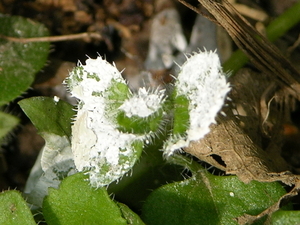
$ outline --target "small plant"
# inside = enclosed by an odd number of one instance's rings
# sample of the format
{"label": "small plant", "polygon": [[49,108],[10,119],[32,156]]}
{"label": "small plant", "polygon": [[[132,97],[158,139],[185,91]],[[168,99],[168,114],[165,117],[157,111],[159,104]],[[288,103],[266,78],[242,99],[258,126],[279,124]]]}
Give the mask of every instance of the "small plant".
{"label": "small plant", "polygon": [[91,184],[96,187],[100,187],[107,185],[123,176],[127,172],[131,169],[136,161],[140,156],[142,152],[144,139],[148,138],[158,130],[160,121],[163,115],[164,91],[155,91],[151,92],[142,87],[135,95],[130,91],[125,81],[118,70],[100,57],[96,59],[88,59],[85,65],[80,65],[71,72],[67,80],[67,84],[73,96],[80,100],[76,109],[77,113],[72,128],[72,150],[76,167],[80,171],[86,171],[89,175]]}
{"label": "small plant", "polygon": [[[187,147],[190,141],[198,140],[209,132],[209,125],[214,122],[215,116],[222,107],[229,88],[225,76],[222,72],[217,54],[212,52],[202,52],[193,54],[182,67],[174,86],[173,93],[167,97],[164,89],[158,90],[147,90],[142,86],[136,93],[132,93],[118,70],[100,57],[96,59],[88,59],[85,66],[81,64],[71,72],[66,82],[73,96],[79,99],[77,112],[72,129],[72,139],[71,143],[74,160],[77,170],[84,171],[89,175],[91,184],[96,187],[107,185],[121,177],[132,168],[134,164],[141,154],[144,141],[148,143],[154,139],[156,134],[166,127],[167,120],[172,121],[172,131],[164,147],[165,155],[170,156],[174,151],[183,147]],[[174,119],[170,118],[173,113]]]}
{"label": "small plant", "polygon": [[[65,214],[65,208],[72,208],[73,213],[77,214],[84,208],[92,208],[98,205],[89,204],[69,205],[70,198],[79,195],[89,203],[88,196],[84,197],[80,192],[86,192],[87,187],[98,199],[107,199],[106,187],[116,181],[122,186],[122,180],[124,176],[135,176],[134,165],[139,163],[143,149],[148,146],[161,146],[151,151],[163,151],[163,156],[171,162],[189,168],[194,177],[181,182],[170,184],[165,187],[154,192],[143,207],[143,213],[142,217],[147,224],[172,224],[167,218],[159,214],[163,211],[172,209],[169,204],[157,203],[162,190],[164,198],[168,199],[169,191],[181,193],[190,192],[191,187],[213,191],[218,195],[225,191],[226,204],[241,204],[239,196],[236,201],[232,201],[232,197],[243,195],[253,188],[260,191],[268,191],[273,200],[267,201],[255,198],[253,205],[245,211],[227,210],[222,214],[218,220],[231,225],[232,219],[252,210],[257,214],[275,202],[284,192],[281,186],[275,183],[269,184],[252,183],[246,186],[235,177],[219,178],[208,173],[197,163],[192,163],[175,152],[202,138],[210,131],[209,126],[215,122],[215,117],[222,108],[227,94],[230,90],[226,77],[221,68],[218,57],[215,52],[197,52],[188,57],[186,62],[180,68],[180,73],[175,79],[172,90],[168,90],[168,96],[165,89],[148,89],[141,87],[135,92],[131,91],[115,66],[110,64],[100,56],[96,59],[88,59],[85,65],[79,63],[65,82],[73,96],[79,100],[78,105],[74,108],[57,99],[30,99],[22,100],[19,104],[39,129],[46,141],[46,145],[41,156],[41,175],[27,197],[29,202],[43,208],[43,214],[49,224],[55,224],[79,221],[82,219]],[[55,122],[55,129],[49,129],[47,122],[37,121],[34,116],[34,111],[50,111],[45,108],[44,103],[51,109],[54,118],[62,118],[61,114],[65,114],[64,120]],[[102,224],[104,219],[111,216],[113,221],[119,221],[120,215],[113,211],[111,215],[101,216],[87,221],[97,221]],[[203,182],[206,178],[219,185],[232,182],[233,187],[222,187],[215,189],[207,183]],[[197,207],[203,208],[205,191],[199,194],[199,206],[188,203],[187,210]],[[178,224],[186,224],[199,219],[199,213],[191,214],[188,220],[178,220]],[[127,213],[134,214],[128,208],[118,204],[122,217],[129,221]],[[181,204],[178,198],[172,205],[177,205],[170,214],[177,214]],[[117,209],[112,202],[100,206],[102,211],[110,207]],[[55,187],[60,189],[45,191],[48,187]],[[158,211],[152,204],[162,206]],[[27,107],[35,102],[35,109]],[[142,223],[136,214],[135,219]],[[75,184],[77,189],[71,190]],[[188,187],[181,190],[182,185]],[[154,144],[162,141],[161,145]],[[54,216],[58,220],[51,220]],[[211,215],[206,218],[215,218]],[[74,117],[73,110],[77,113]],[[67,197],[65,193],[71,193]]]}
{"label": "small plant", "polygon": [[[247,223],[262,224],[299,224],[298,211],[292,211],[291,205],[281,207],[281,201],[296,194],[299,183],[299,177],[286,173],[272,173],[267,166],[269,161],[262,149],[257,148],[234,120],[233,109],[228,107],[226,103],[231,87],[227,80],[228,73],[223,71],[216,51],[198,51],[185,55],[186,59],[173,73],[174,82],[166,86],[151,87],[145,86],[132,90],[115,66],[100,56],[94,59],[88,58],[84,64],[80,62],[70,73],[64,83],[71,95],[77,99],[77,104],[73,106],[57,97],[35,97],[22,100],[18,103],[37,129],[46,142],[32,170],[23,195],[17,191],[5,191],[0,194],[0,224],[35,224],[40,221],[50,225],[81,224],[156,224],[171,225],[188,224],[243,224]],[[0,105],[4,105],[28,89],[33,80],[35,74],[45,63],[49,49],[49,42],[26,42],[26,49],[20,41],[28,41],[32,37],[45,36],[49,32],[41,25],[22,18],[0,15],[0,36],[1,56],[6,59],[0,62],[1,89]],[[160,28],[152,34],[149,54],[145,64],[148,69],[159,68],[172,69],[174,51],[187,49],[187,43],[181,29],[179,16],[174,8],[158,14],[156,22]],[[200,159],[212,165],[220,165],[207,160],[220,157],[226,176],[217,176],[210,173],[197,161]],[[19,121],[7,113],[0,113],[0,139]],[[172,14],[169,27],[177,35],[161,42],[160,34],[165,28],[160,18],[167,18]],[[278,180],[288,185],[296,185],[294,189],[288,194]],[[194,144],[198,145],[199,156],[192,153]],[[183,168],[189,172],[183,178],[181,174]],[[226,71],[235,67],[227,64]],[[22,79],[16,79],[18,74],[23,74]],[[10,26],[15,26],[18,32],[13,31]],[[185,154],[190,152],[196,159]],[[86,33],[83,37],[92,37]],[[228,122],[232,127],[225,127]],[[94,34],[98,38],[102,37],[98,34]]]}

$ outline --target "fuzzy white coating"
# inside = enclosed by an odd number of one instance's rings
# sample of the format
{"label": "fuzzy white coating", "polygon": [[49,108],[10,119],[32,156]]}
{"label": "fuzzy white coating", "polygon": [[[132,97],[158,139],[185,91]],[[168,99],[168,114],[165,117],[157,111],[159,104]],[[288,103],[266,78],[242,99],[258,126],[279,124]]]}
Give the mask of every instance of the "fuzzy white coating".
{"label": "fuzzy white coating", "polygon": [[165,99],[164,97],[165,95],[165,89],[159,90],[157,90],[151,93],[151,92],[147,90],[145,89],[147,88],[143,87],[138,89],[138,93],[134,95],[130,98],[126,100],[125,101],[119,108],[119,109],[124,111],[126,116],[130,118],[130,117],[134,116],[143,117],[141,118],[147,117],[156,112],[160,109]]}
{"label": "fuzzy white coating", "polygon": [[175,84],[176,90],[178,96],[183,95],[187,97],[189,101],[189,126],[187,129],[185,137],[171,137],[165,145],[165,156],[169,156],[173,154],[176,149],[187,147],[191,141],[196,141],[204,137],[210,131],[209,126],[213,123],[215,123],[215,117],[222,107],[224,103],[227,94],[230,90],[229,84],[226,80],[226,76],[222,71],[222,70],[218,55],[214,52],[210,51],[205,51],[203,52],[195,53],[189,57],[185,63],[181,67],[181,69]]}
{"label": "fuzzy white coating", "polygon": [[[132,134],[122,133],[116,129],[116,124],[106,116],[106,103],[107,91],[113,81],[126,84],[120,73],[115,66],[111,65],[105,60],[100,57],[96,59],[90,59],[86,60],[86,65],[82,65],[78,69],[71,72],[67,82],[71,91],[72,95],[80,100],[76,117],[72,129],[72,150],[76,167],[80,171],[85,171],[89,174],[91,185],[98,187],[103,186],[108,184],[124,175],[133,165],[136,160],[131,160],[125,161],[123,165],[119,164],[120,157],[126,157],[131,158],[135,151],[131,145],[135,140],[141,138]],[[109,167],[109,172],[105,173],[101,173],[101,168],[106,166]]]}
{"label": "fuzzy white coating", "polygon": [[[70,74],[66,82],[72,95],[79,100],[77,110],[77,114],[72,127],[72,152],[77,170],[84,171],[88,174],[91,185],[95,187],[101,187],[109,184],[114,181],[119,179],[133,167],[141,152],[141,143],[148,134],[140,135],[122,132],[118,129],[119,125],[114,117],[115,112],[109,111],[107,107],[115,103],[110,91],[116,92],[117,83],[126,84],[120,73],[115,66],[110,64],[105,60],[100,57],[99,58],[86,60],[86,65],[79,64]],[[150,92],[141,87],[136,95],[127,96],[128,99],[115,110],[125,110],[127,117],[134,116],[144,117],[156,112],[161,106],[164,100],[164,91],[158,91]]]}

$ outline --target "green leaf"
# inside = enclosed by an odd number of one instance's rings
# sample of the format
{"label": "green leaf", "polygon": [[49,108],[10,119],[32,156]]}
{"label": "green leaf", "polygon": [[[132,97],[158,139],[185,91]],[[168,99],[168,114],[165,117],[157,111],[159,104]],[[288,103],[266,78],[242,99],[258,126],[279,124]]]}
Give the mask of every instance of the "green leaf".
{"label": "green leaf", "polygon": [[144,134],[152,134],[152,132],[158,132],[162,123],[163,119],[163,113],[165,113],[161,110],[154,115],[152,115],[147,118],[142,118],[137,116],[127,117],[123,111],[120,111],[118,115],[117,116],[117,122],[119,126],[118,129],[123,132],[125,133]]}
{"label": "green leaf", "polygon": [[187,129],[188,129],[190,124],[189,105],[189,101],[187,97],[183,95],[179,95],[181,96],[176,96],[174,102],[174,122],[173,135],[180,135],[185,136],[186,134]]}
{"label": "green leaf", "polygon": [[126,220],[122,216],[120,209],[109,197],[105,188],[96,189],[91,187],[86,180],[88,178],[81,173],[78,173],[65,179],[61,184],[59,190],[51,188],[49,190],[49,196],[46,197],[43,203],[43,213],[48,225],[67,225],[71,224],[75,225],[80,224],[99,225],[103,224],[108,225],[120,225],[118,224],[127,225]]}
{"label": "green leaf", "polygon": [[127,224],[130,225],[145,225],[144,223],[139,216],[130,209],[127,205],[117,202],[117,204],[119,207],[122,213],[123,217],[127,220]]}
{"label": "green leaf", "polygon": [[300,211],[294,211],[282,210],[278,210],[278,211],[272,214],[271,219],[271,224],[274,225],[280,225],[284,224],[295,225],[299,225],[300,223]]}
{"label": "green leaf", "polygon": [[43,133],[52,133],[61,136],[66,136],[70,138],[71,134],[71,125],[72,119],[74,115],[73,107],[69,104],[63,101],[56,101],[52,98],[46,97],[32,97],[34,98],[29,98],[18,102],[22,109],[32,122],[41,134],[43,137]]}
{"label": "green leaf", "polygon": [[22,197],[20,193],[17,191],[13,190],[11,191],[6,191],[0,194],[0,224],[3,225],[11,225],[15,224],[30,225],[36,225],[36,224],[30,211],[25,201]]}
{"label": "green leaf", "polygon": [[142,217],[147,225],[153,224],[157,225],[162,224],[166,225],[197,224],[237,224],[236,218],[245,214],[256,215],[275,203],[286,192],[278,182],[270,183],[265,183],[253,181],[248,184],[243,183],[235,176],[216,176],[209,173],[194,161],[190,168],[193,173],[193,177],[183,181],[166,185],[154,191],[149,197],[144,205]]}
{"label": "green leaf", "polygon": [[[119,108],[125,101],[135,96],[129,89],[128,85],[120,82],[112,81],[111,85],[107,91],[108,95],[107,107],[106,111],[113,115],[115,114],[116,118],[115,119],[118,124],[118,130],[125,133],[144,134],[154,133],[158,131],[160,127],[163,122],[164,108],[162,102],[162,107],[155,112],[150,115],[146,117],[140,117],[136,115],[128,117],[124,111]],[[148,93],[151,94],[151,92]]]}
{"label": "green leaf", "polygon": [[71,135],[71,122],[74,114],[73,107],[69,104],[63,101],[55,101],[54,99],[46,97],[35,97],[33,98],[25,99],[19,102],[19,104],[25,113],[36,127],[43,138],[45,139],[46,143],[41,156],[36,163],[36,165],[31,172],[27,182],[27,186],[28,200],[37,206],[41,206],[43,198],[47,193],[47,187],[57,187],[60,181],[64,178],[76,172],[71,149],[70,137]]}
{"label": "green leaf", "polygon": [[[49,42],[19,43],[6,40],[0,37],[0,80],[0,105],[3,105],[17,97],[29,88],[33,81],[34,81],[35,75],[44,65],[48,55],[50,43]],[[18,16],[12,16],[0,14],[0,35],[3,35],[13,37],[39,37],[48,35],[48,31],[44,25]]]}
{"label": "green leaf", "polygon": [[141,209],[148,195],[155,189],[167,183],[181,180],[183,179],[181,173],[183,168],[180,166],[166,163],[166,162],[163,156],[163,152],[158,150],[162,148],[163,142],[166,137],[166,132],[163,132],[158,135],[154,141],[152,141],[144,147],[143,152],[140,158],[134,166],[130,172],[130,176],[126,176],[122,177],[119,181],[114,182],[108,186],[108,193],[112,193],[118,201],[122,202],[134,209]]}
{"label": "green leaf", "polygon": [[11,115],[1,112],[0,113],[0,140],[10,131],[19,123],[19,119]]}

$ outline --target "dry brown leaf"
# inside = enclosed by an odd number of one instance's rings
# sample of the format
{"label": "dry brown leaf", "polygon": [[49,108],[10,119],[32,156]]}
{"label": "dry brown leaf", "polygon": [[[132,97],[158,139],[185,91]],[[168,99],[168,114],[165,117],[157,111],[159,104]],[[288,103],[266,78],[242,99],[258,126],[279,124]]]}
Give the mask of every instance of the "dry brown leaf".
{"label": "dry brown leaf", "polygon": [[[279,116],[283,116],[279,107],[274,103],[275,107],[271,109],[268,108],[262,111],[261,102],[262,97],[267,98],[266,102],[273,98],[276,88],[270,89],[268,95],[266,91],[272,82],[265,77],[248,69],[242,69],[238,75],[230,79],[232,90],[230,94],[232,101],[230,105],[230,109],[227,108],[227,117],[218,116],[218,125],[211,125],[211,132],[200,141],[192,143],[185,151],[213,165],[229,174],[237,174],[245,183],[252,180],[267,181],[274,181],[274,177],[269,175],[269,173],[288,171],[290,168],[281,155],[281,147],[283,143],[282,125],[283,119]],[[272,114],[278,115],[274,121],[269,121],[273,129],[266,134],[264,133],[261,125],[267,116],[264,111],[272,110]],[[262,139],[263,135],[270,138],[267,148],[263,150]],[[287,183],[291,184],[288,178],[285,177]],[[219,156],[221,160],[216,160]],[[231,112],[235,111],[235,115]]]}
{"label": "dry brown leaf", "polygon": [[234,7],[243,15],[258,21],[260,21],[262,22],[267,20],[268,19],[268,15],[263,11],[258,9],[252,8],[246,5],[237,3],[233,3]]}
{"label": "dry brown leaf", "polygon": [[[237,72],[236,76],[229,77],[229,81],[232,87],[232,89],[230,93],[230,97],[233,101],[234,106],[236,110],[235,115],[239,115],[239,118],[243,124],[243,128],[246,132],[257,145],[261,146],[262,133],[260,128],[262,123],[266,118],[269,113],[269,109],[261,106],[260,104],[262,96],[266,91],[272,82],[266,76],[262,76],[262,74],[246,68],[243,68]],[[268,102],[272,97],[273,91],[265,102],[269,103]]]}
{"label": "dry brown leaf", "polygon": [[[202,160],[207,162],[218,168],[225,170],[227,174],[236,174],[243,182],[247,183],[253,180],[265,182],[281,181],[288,185],[292,185],[295,181],[295,177],[291,176],[289,172],[285,172],[290,168],[283,159],[277,158],[275,163],[269,155],[253,142],[249,136],[241,129],[234,117],[230,116],[224,117],[220,115],[218,118],[218,125],[211,125],[211,132],[203,139],[199,141],[191,143],[189,147],[184,149],[186,152],[191,154]],[[216,156],[220,156],[225,165],[215,160]]]}
{"label": "dry brown leaf", "polygon": [[[232,38],[239,48],[244,51],[256,67],[264,73],[271,77],[275,77],[278,83],[284,86],[293,87],[295,94],[299,97],[296,87],[293,86],[299,83],[300,79],[300,74],[272,43],[271,43],[251,26],[227,0],[219,1],[221,0],[198,0],[205,9],[211,14],[213,18],[209,17],[209,19],[214,20],[224,28]],[[182,3],[199,14],[203,14],[198,8],[194,7],[183,0],[178,1]]]}

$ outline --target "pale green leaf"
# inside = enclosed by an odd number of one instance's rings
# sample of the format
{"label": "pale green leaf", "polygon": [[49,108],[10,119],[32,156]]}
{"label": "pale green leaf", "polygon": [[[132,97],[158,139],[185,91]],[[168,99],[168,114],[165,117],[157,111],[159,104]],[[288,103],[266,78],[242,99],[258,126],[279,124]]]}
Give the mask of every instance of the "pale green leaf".
{"label": "pale green leaf", "polygon": [[19,121],[18,118],[15,117],[11,115],[1,112],[0,113],[0,140],[10,131],[17,125]]}

